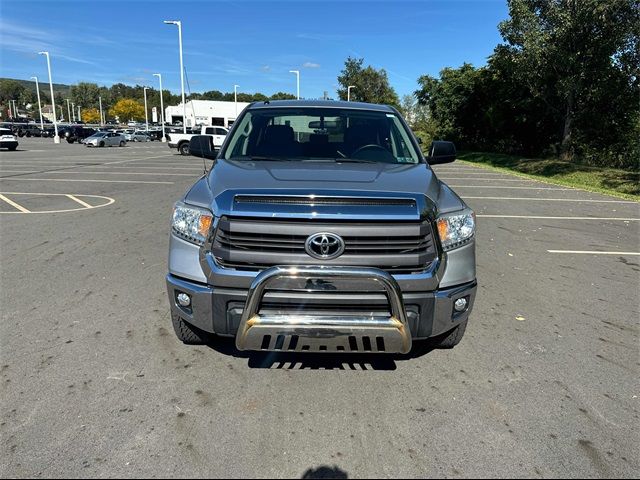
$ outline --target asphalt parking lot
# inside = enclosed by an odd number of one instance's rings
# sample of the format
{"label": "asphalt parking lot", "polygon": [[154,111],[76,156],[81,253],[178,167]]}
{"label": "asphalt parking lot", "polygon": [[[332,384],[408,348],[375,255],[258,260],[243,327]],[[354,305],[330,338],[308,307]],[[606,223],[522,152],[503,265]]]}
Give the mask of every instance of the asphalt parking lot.
{"label": "asphalt parking lot", "polygon": [[639,389],[640,351],[640,204],[578,190],[545,184],[456,162],[435,169],[475,210],[478,216],[478,295],[465,340],[453,350],[421,350],[410,356],[289,356],[238,353],[227,339],[199,347],[181,345],[172,332],[165,287],[169,218],[172,204],[203,171],[201,158],[179,156],[159,142],[100,149],[68,144],[53,145],[52,139],[22,138],[19,152],[0,152],[0,244],[2,321],[0,335],[2,477],[155,477],[182,476],[233,477],[434,477],[636,477],[640,469]]}

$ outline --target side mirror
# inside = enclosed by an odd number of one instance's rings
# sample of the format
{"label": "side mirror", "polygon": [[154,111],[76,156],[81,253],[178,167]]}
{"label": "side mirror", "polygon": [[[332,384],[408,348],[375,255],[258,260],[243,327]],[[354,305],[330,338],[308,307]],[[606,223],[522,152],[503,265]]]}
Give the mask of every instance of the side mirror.
{"label": "side mirror", "polygon": [[450,163],[456,160],[456,150],[455,146],[453,142],[443,141],[434,141],[431,145],[429,150],[429,154],[427,160],[430,165],[439,164]]}
{"label": "side mirror", "polygon": [[193,135],[189,143],[189,153],[194,156],[213,160],[217,156],[213,148],[212,137],[205,135]]}
{"label": "side mirror", "polygon": [[422,144],[423,142],[421,138],[420,137],[416,137],[417,141],[418,144]]}

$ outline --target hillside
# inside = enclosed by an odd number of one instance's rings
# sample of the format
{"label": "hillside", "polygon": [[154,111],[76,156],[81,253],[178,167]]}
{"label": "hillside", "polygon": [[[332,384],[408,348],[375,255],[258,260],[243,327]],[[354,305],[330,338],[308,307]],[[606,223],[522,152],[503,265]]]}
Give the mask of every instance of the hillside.
{"label": "hillside", "polygon": [[[0,81],[7,80],[11,80],[16,81],[23,85],[26,88],[34,92],[35,94],[36,88],[35,81],[9,78],[0,77]],[[64,97],[68,97],[70,90],[71,86],[64,84],[53,83],[54,94],[60,93]],[[41,91],[49,91],[48,78],[38,78],[39,82]]]}

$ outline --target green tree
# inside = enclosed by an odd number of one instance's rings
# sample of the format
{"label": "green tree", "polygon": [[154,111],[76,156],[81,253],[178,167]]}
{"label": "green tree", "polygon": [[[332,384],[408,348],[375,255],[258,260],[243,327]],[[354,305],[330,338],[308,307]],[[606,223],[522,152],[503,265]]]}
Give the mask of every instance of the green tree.
{"label": "green tree", "polygon": [[[495,52],[494,56],[507,56],[514,62],[520,81],[528,87],[532,95],[540,100],[555,114],[561,153],[565,159],[571,158],[577,145],[582,142],[590,143],[589,137],[595,134],[607,143],[617,142],[638,121],[638,100],[640,93],[640,57],[638,41],[640,37],[640,5],[636,0],[508,0],[510,18],[499,25],[499,29],[507,44]],[[611,136],[612,130],[619,133]]]}
{"label": "green tree", "polygon": [[296,95],[284,92],[279,92],[275,93],[268,98],[271,100],[294,100],[297,98]]}
{"label": "green tree", "polygon": [[338,90],[339,99],[347,100],[348,96],[348,86],[354,86],[355,88],[351,90],[351,100],[373,103],[391,105],[396,107],[400,107],[400,101],[397,94],[393,88],[389,83],[386,71],[383,69],[377,70],[370,66],[363,67],[364,61],[363,57],[359,59],[349,57],[345,62],[345,66],[341,73],[338,77],[338,81],[341,86]]}
{"label": "green tree", "polygon": [[81,82],[76,85],[71,87],[70,94],[72,102],[84,108],[94,108],[98,106],[98,98],[100,95],[100,89],[96,83]]}
{"label": "green tree", "polygon": [[144,105],[133,99],[120,99],[109,111],[109,115],[113,117],[118,117],[120,122],[126,122],[131,120],[135,120],[139,121],[144,119],[145,117]]}

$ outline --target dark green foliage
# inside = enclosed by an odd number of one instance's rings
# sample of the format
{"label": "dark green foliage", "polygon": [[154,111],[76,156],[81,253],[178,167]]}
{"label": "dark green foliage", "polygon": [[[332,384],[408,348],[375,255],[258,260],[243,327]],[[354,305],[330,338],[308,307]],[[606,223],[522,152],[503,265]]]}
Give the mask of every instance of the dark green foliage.
{"label": "dark green foliage", "polygon": [[640,156],[640,3],[636,0],[509,0],[510,18],[500,24],[499,29],[506,43],[497,46],[486,67],[477,69],[468,64],[458,68],[444,68],[437,79],[429,76],[420,77],[416,95],[421,104],[428,106],[437,125],[436,134],[457,141],[463,148],[535,155],[559,155],[562,159],[596,165],[637,169]]}
{"label": "dark green foliage", "polygon": [[349,57],[345,62],[345,66],[341,73],[338,77],[338,81],[341,87],[337,90],[340,100],[347,100],[348,96],[348,86],[352,85],[356,88],[351,89],[351,100],[363,102],[391,105],[397,108],[400,108],[400,101],[398,96],[394,89],[390,86],[385,69],[376,70],[371,66],[363,67],[364,58],[357,59]]}

